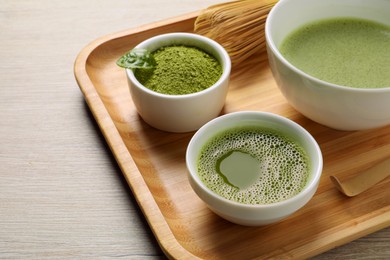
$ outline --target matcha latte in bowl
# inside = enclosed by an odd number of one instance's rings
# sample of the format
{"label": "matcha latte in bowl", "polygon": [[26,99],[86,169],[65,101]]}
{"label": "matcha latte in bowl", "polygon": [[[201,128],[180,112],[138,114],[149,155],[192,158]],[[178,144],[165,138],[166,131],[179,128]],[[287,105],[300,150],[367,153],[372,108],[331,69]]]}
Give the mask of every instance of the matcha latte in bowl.
{"label": "matcha latte in bowl", "polygon": [[302,207],[310,200],[316,191],[321,177],[323,163],[321,150],[312,136],[303,128],[291,120],[272,113],[249,111],[242,111],[224,115],[212,120],[200,128],[192,138],[187,148],[186,157],[186,162],[188,170],[188,178],[191,186],[200,199],[215,213],[225,219],[234,223],[249,226],[257,226],[270,224],[281,220],[289,216]]}
{"label": "matcha latte in bowl", "polygon": [[169,33],[155,36],[140,43],[131,51],[118,60],[117,64],[123,67],[129,66],[126,71],[131,96],[138,113],[144,121],[153,127],[167,132],[190,132],[198,129],[205,123],[219,115],[224,105],[228,90],[231,65],[230,57],[222,46],[216,42],[206,37],[190,33],[181,33]]}
{"label": "matcha latte in bowl", "polygon": [[285,97],[294,108],[312,120],[329,127],[341,130],[361,130],[390,125],[390,1],[386,0],[363,1],[359,0],[280,0],[270,12],[267,18],[265,29],[268,56],[271,69],[278,86]]}

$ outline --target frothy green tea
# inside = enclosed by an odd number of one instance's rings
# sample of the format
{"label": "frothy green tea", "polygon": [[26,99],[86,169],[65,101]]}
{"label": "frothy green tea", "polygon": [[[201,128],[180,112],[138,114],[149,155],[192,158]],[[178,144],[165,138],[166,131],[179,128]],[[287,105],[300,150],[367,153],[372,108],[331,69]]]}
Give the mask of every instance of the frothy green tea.
{"label": "frothy green tea", "polygon": [[359,88],[377,88],[390,87],[390,26],[385,25],[362,19],[348,18],[335,18],[333,19],[320,20],[306,25],[294,31],[284,39],[279,49],[282,55],[292,64],[303,71],[315,77],[328,82],[340,85]]}
{"label": "frothy green tea", "polygon": [[246,204],[268,204],[278,202],[292,197],[299,193],[305,186],[308,178],[309,170],[309,165],[308,158],[304,150],[296,143],[292,141],[287,137],[272,130],[256,127],[245,127],[224,131],[210,139],[202,149],[198,161],[198,173],[201,179],[210,190],[230,200]]}

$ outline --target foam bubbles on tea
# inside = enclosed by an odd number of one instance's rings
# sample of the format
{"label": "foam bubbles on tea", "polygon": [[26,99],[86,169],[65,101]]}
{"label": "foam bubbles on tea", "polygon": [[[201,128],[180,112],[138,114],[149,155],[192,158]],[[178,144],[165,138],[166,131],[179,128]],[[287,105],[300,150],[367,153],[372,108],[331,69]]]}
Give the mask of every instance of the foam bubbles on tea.
{"label": "foam bubbles on tea", "polygon": [[292,141],[287,137],[271,130],[255,127],[246,127],[222,132],[209,140],[202,149],[198,161],[198,173],[201,179],[210,190],[230,200],[246,204],[268,204],[278,202],[292,197],[299,193],[304,187],[307,181],[309,169],[309,165],[307,157],[303,149],[296,143]]}

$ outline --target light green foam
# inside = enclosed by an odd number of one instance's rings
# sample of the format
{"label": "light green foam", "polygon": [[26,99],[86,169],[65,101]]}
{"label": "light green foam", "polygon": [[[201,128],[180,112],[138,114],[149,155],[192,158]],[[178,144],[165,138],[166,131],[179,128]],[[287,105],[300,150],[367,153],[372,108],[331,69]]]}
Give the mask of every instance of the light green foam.
{"label": "light green foam", "polygon": [[285,58],[292,64],[303,71],[315,77],[328,82],[340,85],[359,88],[377,88],[390,87],[390,26],[385,25],[366,20],[351,18],[335,18],[337,19],[322,20],[308,24],[291,33],[282,43],[280,47],[280,51]]}
{"label": "light green foam", "polygon": [[292,197],[299,193],[305,186],[308,178],[309,170],[309,165],[308,158],[303,149],[296,143],[292,141],[288,137],[267,129],[255,127],[245,127],[224,131],[210,139],[202,149],[198,161],[198,173],[201,179],[208,188],[221,196],[234,201],[246,204],[266,204],[278,202]]}

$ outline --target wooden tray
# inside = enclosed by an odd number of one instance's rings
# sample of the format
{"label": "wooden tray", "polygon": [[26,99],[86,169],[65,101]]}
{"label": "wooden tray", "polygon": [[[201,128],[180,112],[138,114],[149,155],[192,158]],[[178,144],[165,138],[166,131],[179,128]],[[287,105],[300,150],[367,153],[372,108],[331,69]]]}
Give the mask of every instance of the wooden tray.
{"label": "wooden tray", "polygon": [[269,111],[292,119],[307,129],[317,140],[323,152],[324,160],[323,176],[317,193],[307,205],[289,218],[279,223],[262,227],[246,227],[233,224],[224,220],[212,213],[194,193],[187,182],[185,160],[186,147],[193,133],[177,134],[159,131],[150,127],[138,116],[130,96],[124,71],[115,65],[115,61],[124,53],[146,38],[159,34],[171,32],[192,32],[197,13],[189,14],[103,37],[93,42],[84,48],[76,59],[74,70],[77,81],[93,114],[99,125],[129,185],[164,253],[170,258],[244,259],[253,258],[305,258],[310,257],[378,230],[390,226],[390,178],[384,181],[373,188],[354,198],[348,198],[339,193],[330,182],[329,175],[334,174],[343,179],[369,167],[390,155],[390,126],[368,131],[345,132],[333,130],[318,124],[302,116],[289,105],[279,91],[274,81],[266,60],[264,54],[255,55],[249,60],[233,68],[229,93],[223,113],[244,110]]}

